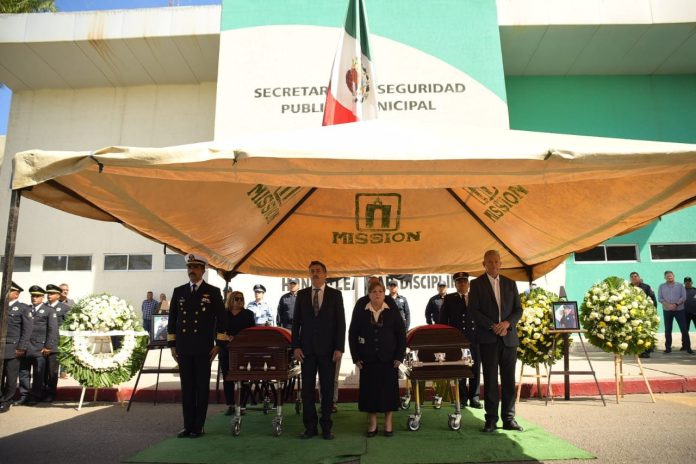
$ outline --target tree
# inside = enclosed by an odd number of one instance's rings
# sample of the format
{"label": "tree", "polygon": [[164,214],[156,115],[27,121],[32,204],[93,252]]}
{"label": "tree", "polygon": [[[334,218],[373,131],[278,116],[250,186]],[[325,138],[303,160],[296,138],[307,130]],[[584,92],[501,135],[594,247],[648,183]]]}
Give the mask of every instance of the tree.
{"label": "tree", "polygon": [[0,0],[0,14],[32,13],[35,12],[53,12],[57,11],[55,4],[55,0]]}

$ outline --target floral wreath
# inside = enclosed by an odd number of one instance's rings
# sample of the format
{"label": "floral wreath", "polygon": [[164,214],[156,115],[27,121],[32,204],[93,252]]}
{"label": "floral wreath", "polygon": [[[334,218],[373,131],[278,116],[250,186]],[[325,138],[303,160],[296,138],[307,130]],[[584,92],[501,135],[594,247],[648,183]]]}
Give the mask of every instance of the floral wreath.
{"label": "floral wreath", "polygon": [[639,354],[655,346],[655,336],[658,329],[659,319],[656,309],[652,301],[639,287],[635,287],[619,277],[610,277],[592,286],[586,293],[581,308],[581,319],[583,327],[587,329],[590,342],[604,351],[622,355],[627,354]]}
{"label": "floral wreath", "polygon": [[[138,371],[147,352],[147,336],[137,320],[133,309],[125,300],[104,293],[87,297],[79,301],[71,308],[62,326],[58,358],[62,368],[84,387],[102,388],[120,384],[130,380]],[[93,353],[94,337],[109,337],[114,335],[124,337],[121,346],[112,353]]]}
{"label": "floral wreath", "polygon": [[[523,294],[520,298],[523,310],[522,315],[517,325],[517,329],[520,343],[517,349],[517,357],[523,364],[536,367],[540,364],[552,364],[563,357],[564,339],[561,334],[548,333],[554,329],[554,316],[551,303],[559,300],[558,295],[540,288],[534,288],[527,294]],[[552,353],[554,337],[556,341],[555,349]],[[568,337],[568,343],[573,342]]]}

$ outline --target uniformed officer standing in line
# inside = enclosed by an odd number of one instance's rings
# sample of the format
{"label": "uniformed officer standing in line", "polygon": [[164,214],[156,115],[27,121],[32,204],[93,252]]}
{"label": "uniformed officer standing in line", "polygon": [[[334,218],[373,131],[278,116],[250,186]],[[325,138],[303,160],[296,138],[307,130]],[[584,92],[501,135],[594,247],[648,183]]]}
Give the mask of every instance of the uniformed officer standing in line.
{"label": "uniformed officer standing in line", "polygon": [[480,401],[480,379],[481,363],[476,334],[476,326],[469,313],[468,308],[469,274],[465,272],[458,272],[453,275],[456,291],[445,296],[440,315],[440,323],[452,326],[462,331],[469,342],[471,355],[474,363],[472,367],[473,377],[460,379],[459,388],[461,406],[466,407],[468,401],[470,407],[480,410],[483,406]]}
{"label": "uniformed officer standing in line", "polygon": [[271,307],[267,302],[263,300],[267,289],[261,284],[256,284],[253,288],[255,296],[255,300],[249,303],[246,309],[251,310],[255,316],[255,322],[257,326],[269,326],[273,325],[273,319]]}
{"label": "uniformed officer standing in line", "polygon": [[0,387],[0,414],[9,410],[17,388],[18,376],[20,365],[20,359],[26,354],[32,329],[32,322],[31,307],[18,301],[19,295],[24,289],[12,281],[8,299],[7,335],[4,350],[4,364],[2,376],[4,382]]}
{"label": "uniformed officer standing in line", "polygon": [[298,289],[298,281],[295,279],[288,279],[288,287],[290,291],[282,296],[279,301],[277,310],[276,321],[277,326],[292,330],[292,326],[294,314],[294,310],[296,301],[296,296]]}
{"label": "uniformed officer standing in line", "polygon": [[32,330],[26,356],[21,358],[20,365],[19,380],[20,398],[14,403],[15,405],[24,404],[28,406],[33,406],[43,399],[45,394],[44,385],[46,365],[46,358],[57,349],[58,335],[57,317],[53,308],[44,303],[45,290],[36,284],[28,288],[31,296],[31,311],[33,319]]}
{"label": "uniformed officer standing in line", "polygon": [[398,293],[398,280],[390,280],[388,284],[389,288],[389,296],[394,300],[399,311],[404,321],[405,329],[408,330],[410,325],[410,311],[407,299],[403,296]]}
{"label": "uniformed officer standing in line", "polygon": [[184,427],[178,434],[179,438],[197,438],[204,434],[203,429],[207,413],[211,372],[211,364],[221,347],[225,346],[227,338],[224,332],[226,325],[226,315],[220,289],[207,283],[203,279],[207,262],[204,258],[189,253],[186,258],[187,270],[190,282],[174,289],[170,304],[167,341],[173,357],[178,364],[181,384]]}
{"label": "uniformed officer standing in line", "polygon": [[447,292],[447,283],[443,281],[440,281],[437,287],[439,292],[428,300],[425,311],[426,321],[428,325],[435,324],[439,324],[439,318],[440,312],[444,298]]}
{"label": "uniformed officer standing in line", "polygon": [[[59,371],[59,365],[57,357],[58,351],[58,342],[54,349],[47,358],[46,379],[45,378],[46,390],[45,401],[50,402],[54,401],[57,393],[57,387]],[[53,284],[48,284],[46,290],[48,301],[48,305],[54,309],[58,328],[59,330],[70,310],[70,307],[64,303],[60,302],[60,298],[63,290],[58,286]]]}

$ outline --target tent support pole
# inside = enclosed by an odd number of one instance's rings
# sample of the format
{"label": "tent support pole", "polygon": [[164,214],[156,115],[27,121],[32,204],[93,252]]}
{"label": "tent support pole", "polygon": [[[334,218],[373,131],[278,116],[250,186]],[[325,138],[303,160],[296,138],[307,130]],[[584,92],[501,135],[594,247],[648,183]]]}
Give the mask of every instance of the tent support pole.
{"label": "tent support pole", "polygon": [[446,188],[446,191],[471,215],[478,223],[482,227],[509,253],[524,267],[527,274],[530,279],[532,274],[532,267],[527,264],[500,239],[468,206],[451,188]]}
{"label": "tent support pole", "polygon": [[[8,314],[8,295],[11,287],[14,259],[21,193],[21,190],[12,190],[10,202],[6,239],[4,258],[2,269],[3,274],[0,298],[0,307],[2,310],[0,313],[0,346],[4,347],[6,342]],[[4,365],[4,356],[0,356],[0,376],[3,371]]]}

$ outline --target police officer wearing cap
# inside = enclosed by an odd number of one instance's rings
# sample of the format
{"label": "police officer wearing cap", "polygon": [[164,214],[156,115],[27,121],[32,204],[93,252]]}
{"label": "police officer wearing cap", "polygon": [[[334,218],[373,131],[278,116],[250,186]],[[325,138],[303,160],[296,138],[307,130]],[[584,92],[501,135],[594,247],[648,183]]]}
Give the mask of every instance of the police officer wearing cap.
{"label": "police officer wearing cap", "polygon": [[[57,345],[47,358],[46,379],[45,378],[46,388],[46,394],[44,400],[50,402],[55,399],[57,392],[57,387],[59,372],[59,365],[57,357]],[[60,286],[52,284],[48,284],[46,288],[46,292],[48,300],[48,305],[54,309],[59,330],[71,308],[60,300],[62,292]]]}
{"label": "police officer wearing cap", "polygon": [[48,356],[57,349],[58,339],[58,332],[57,317],[53,308],[44,303],[45,290],[36,284],[28,288],[31,296],[31,312],[33,320],[32,330],[26,356],[21,359],[19,376],[20,384],[20,398],[14,404],[25,404],[29,406],[34,405],[43,399],[45,394],[44,383]]}
{"label": "police officer wearing cap", "polygon": [[276,325],[287,329],[292,330],[292,326],[297,293],[298,289],[298,283],[296,279],[288,279],[288,287],[290,291],[282,296],[279,301],[276,318]]}
{"label": "police officer wearing cap", "polygon": [[427,324],[439,324],[439,318],[440,312],[447,290],[447,283],[441,280],[438,284],[438,293],[430,298],[426,306],[425,312],[426,320]]}
{"label": "police officer wearing cap", "polygon": [[12,281],[8,297],[7,335],[4,350],[4,364],[2,376],[4,382],[0,387],[0,414],[9,410],[16,391],[21,358],[25,356],[27,350],[32,329],[31,307],[18,301],[19,295],[24,289]]}
{"label": "police officer wearing cap", "polygon": [[405,325],[405,329],[408,330],[410,325],[410,311],[407,299],[402,295],[398,294],[398,281],[391,278],[388,282],[389,295],[394,301],[401,315]]}
{"label": "police officer wearing cap", "polygon": [[197,438],[203,435],[208,405],[211,364],[220,349],[226,345],[226,315],[220,289],[207,283],[203,279],[207,262],[203,257],[188,253],[186,260],[189,282],[174,289],[170,303],[167,342],[173,357],[179,365],[184,426],[176,437],[183,438]]}
{"label": "police officer wearing cap", "polygon": [[468,401],[469,406],[476,409],[481,409],[482,405],[480,401],[480,356],[476,333],[476,327],[467,308],[469,285],[469,274],[465,272],[458,272],[453,274],[453,279],[455,283],[456,292],[447,294],[444,299],[440,315],[440,323],[454,327],[462,331],[471,344],[470,350],[474,363],[472,367],[473,378],[467,379],[460,379],[459,388],[461,405],[466,406]]}
{"label": "police officer wearing cap", "polygon": [[267,289],[261,284],[256,284],[253,288],[255,296],[255,300],[249,303],[246,309],[251,310],[255,316],[255,321],[257,326],[271,326],[273,323],[273,319],[271,307],[267,302],[263,300]]}

